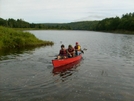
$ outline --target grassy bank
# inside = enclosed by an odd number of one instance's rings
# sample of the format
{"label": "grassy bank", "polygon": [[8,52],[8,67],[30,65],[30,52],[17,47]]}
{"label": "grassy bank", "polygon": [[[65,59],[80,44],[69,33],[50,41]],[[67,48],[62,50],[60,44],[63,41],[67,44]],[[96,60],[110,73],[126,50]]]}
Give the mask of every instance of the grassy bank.
{"label": "grassy bank", "polygon": [[28,32],[24,32],[13,29],[0,26],[0,49],[7,48],[16,48],[29,47],[44,46],[49,45],[53,45],[54,43],[50,41],[44,41],[37,38],[32,34]]}

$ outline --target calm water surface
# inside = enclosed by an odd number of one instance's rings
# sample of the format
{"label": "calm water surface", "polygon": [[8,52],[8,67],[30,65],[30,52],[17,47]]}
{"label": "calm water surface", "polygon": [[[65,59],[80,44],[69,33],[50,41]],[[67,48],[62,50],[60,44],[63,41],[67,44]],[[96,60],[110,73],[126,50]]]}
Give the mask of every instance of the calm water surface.
{"label": "calm water surface", "polygon": [[[39,38],[43,40],[49,40],[55,43],[53,46],[42,47],[33,49],[17,50],[12,51],[8,52],[10,50],[2,51],[0,53],[0,101],[133,101],[134,99],[134,36],[132,35],[104,33],[100,32],[84,31],[69,31],[45,30],[47,31],[41,30],[43,31],[29,31]],[[51,61],[56,56],[59,51],[61,44],[65,44],[66,48],[70,44],[74,45],[77,40],[81,45],[82,49],[84,49],[83,59],[79,65],[66,71],[57,74],[53,73],[53,67]]]}

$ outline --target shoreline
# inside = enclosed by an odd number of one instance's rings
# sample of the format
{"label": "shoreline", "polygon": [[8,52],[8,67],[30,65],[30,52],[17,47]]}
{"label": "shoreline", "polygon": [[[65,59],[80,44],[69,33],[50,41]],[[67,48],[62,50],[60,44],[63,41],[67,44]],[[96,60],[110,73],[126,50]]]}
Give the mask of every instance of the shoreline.
{"label": "shoreline", "polygon": [[12,28],[9,28],[0,26],[0,50],[5,49],[10,49],[21,48],[26,47],[24,48],[28,47],[32,47],[47,46],[52,46],[54,43],[51,41],[41,40],[37,38],[36,37],[36,36],[31,33],[27,32],[23,32],[22,30],[20,31],[21,30],[16,30]]}
{"label": "shoreline", "polygon": [[[82,31],[90,31],[103,32],[107,32],[117,34],[123,34],[134,35],[134,31],[122,30],[116,30],[108,31],[104,31],[90,30],[79,30]],[[62,29],[50,29],[36,28],[13,28],[13,29],[22,31],[29,30],[64,30]],[[72,29],[67,29],[65,30],[69,30],[76,31]]]}

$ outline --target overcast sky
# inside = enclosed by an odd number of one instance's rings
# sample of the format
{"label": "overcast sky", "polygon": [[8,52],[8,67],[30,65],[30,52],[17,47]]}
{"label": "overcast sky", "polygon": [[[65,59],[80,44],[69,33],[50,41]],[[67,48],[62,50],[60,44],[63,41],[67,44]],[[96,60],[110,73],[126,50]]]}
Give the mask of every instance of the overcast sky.
{"label": "overcast sky", "polygon": [[115,17],[117,16],[121,17],[122,15],[127,13],[134,12],[134,0],[0,0],[0,17],[6,19],[11,18],[16,19],[20,19],[20,18],[31,23],[65,23],[77,21],[85,21],[90,20],[88,21],[97,20],[101,20],[105,18],[111,17]]}

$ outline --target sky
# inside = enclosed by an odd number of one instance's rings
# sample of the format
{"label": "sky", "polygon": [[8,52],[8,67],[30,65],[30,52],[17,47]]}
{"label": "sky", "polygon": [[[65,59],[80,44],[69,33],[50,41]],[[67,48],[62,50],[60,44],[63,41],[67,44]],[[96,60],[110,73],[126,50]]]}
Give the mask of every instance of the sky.
{"label": "sky", "polygon": [[22,19],[28,22],[33,23],[65,23],[81,21],[89,21],[100,20],[111,17],[116,17],[116,16],[120,17],[124,14],[132,12],[130,13],[133,13],[134,11],[134,0],[0,0],[0,17],[4,19],[12,18],[15,19]]}

